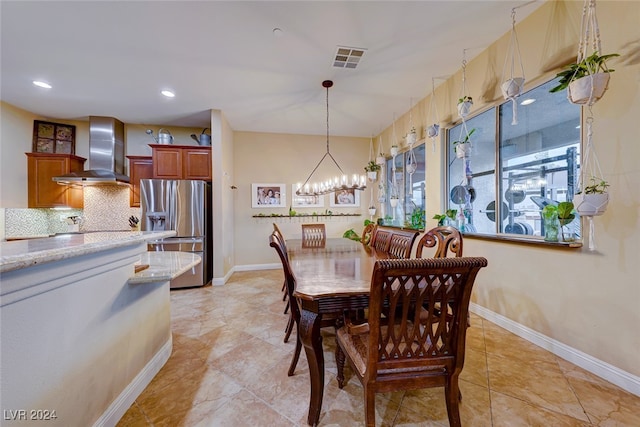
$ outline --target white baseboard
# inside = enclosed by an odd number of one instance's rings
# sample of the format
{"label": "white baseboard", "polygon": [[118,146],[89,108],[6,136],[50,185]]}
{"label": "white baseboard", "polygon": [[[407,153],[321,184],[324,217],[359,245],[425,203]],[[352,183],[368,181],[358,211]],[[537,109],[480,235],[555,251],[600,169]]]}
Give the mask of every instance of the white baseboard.
{"label": "white baseboard", "polygon": [[245,265],[235,266],[230,269],[224,277],[220,278],[212,278],[212,285],[217,286],[226,284],[226,283],[234,272],[239,271],[251,271],[264,270],[281,269],[283,264],[277,263],[272,263],[270,264],[261,264]]}
{"label": "white baseboard", "polygon": [[135,400],[143,391],[168,360],[172,351],[172,338],[169,339],[132,381],[112,403],[96,422],[94,423],[94,427],[111,426],[115,426],[135,401]]}
{"label": "white baseboard", "polygon": [[235,271],[245,271],[266,270],[279,269],[283,268],[281,263],[271,263],[269,264],[258,264],[240,265],[235,267]]}
{"label": "white baseboard", "polygon": [[480,316],[526,340],[608,381],[637,396],[640,396],[640,377],[636,376],[578,350],[564,344],[492,311],[485,308],[474,303],[470,303],[470,311]]}

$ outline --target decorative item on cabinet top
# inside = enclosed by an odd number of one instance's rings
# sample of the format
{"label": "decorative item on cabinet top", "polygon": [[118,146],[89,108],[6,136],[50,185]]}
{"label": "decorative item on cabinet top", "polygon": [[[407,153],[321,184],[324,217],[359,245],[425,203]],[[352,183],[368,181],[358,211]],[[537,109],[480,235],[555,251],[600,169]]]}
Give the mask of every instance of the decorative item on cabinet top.
{"label": "decorative item on cabinet top", "polygon": [[34,120],[33,139],[33,152],[68,154],[75,154],[75,137],[76,127],[73,125]]}

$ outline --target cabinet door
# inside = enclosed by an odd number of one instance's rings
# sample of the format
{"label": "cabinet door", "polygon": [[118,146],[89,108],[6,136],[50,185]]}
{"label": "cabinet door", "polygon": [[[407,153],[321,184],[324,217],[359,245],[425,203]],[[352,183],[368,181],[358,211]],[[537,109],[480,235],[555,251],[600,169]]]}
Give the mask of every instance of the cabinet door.
{"label": "cabinet door", "polygon": [[153,177],[161,179],[183,179],[182,166],[182,152],[181,148],[169,146],[154,146],[152,151],[153,165]]}
{"label": "cabinet door", "polygon": [[211,149],[207,147],[199,149],[194,149],[188,148],[183,150],[183,175],[184,179],[204,180],[208,181],[212,181],[211,164]]}
{"label": "cabinet door", "polygon": [[53,177],[62,175],[72,172],[82,171],[84,163],[86,159],[72,155],[56,154],[26,153],[28,157],[28,208],[40,208],[63,207],[83,208],[83,190],[81,185],[60,185],[52,180]]}
{"label": "cabinet door", "polygon": [[130,191],[130,207],[140,207],[140,180],[153,178],[153,161],[151,156],[126,156],[129,160]]}

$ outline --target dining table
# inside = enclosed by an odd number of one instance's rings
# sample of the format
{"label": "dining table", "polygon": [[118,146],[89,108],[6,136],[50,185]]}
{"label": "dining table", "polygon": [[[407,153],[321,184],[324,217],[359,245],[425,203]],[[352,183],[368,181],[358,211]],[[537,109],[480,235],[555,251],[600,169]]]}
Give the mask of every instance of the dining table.
{"label": "dining table", "polygon": [[322,404],[324,388],[324,358],[320,328],[323,315],[341,313],[347,310],[362,310],[368,306],[371,280],[376,260],[392,258],[388,253],[378,251],[359,242],[345,238],[326,238],[324,245],[313,247],[303,246],[301,239],[286,239],[286,246],[291,266],[296,278],[296,289],[294,294],[299,303],[301,313],[298,329],[298,336],[304,348],[310,373],[311,390],[307,423],[315,427],[318,423]]}

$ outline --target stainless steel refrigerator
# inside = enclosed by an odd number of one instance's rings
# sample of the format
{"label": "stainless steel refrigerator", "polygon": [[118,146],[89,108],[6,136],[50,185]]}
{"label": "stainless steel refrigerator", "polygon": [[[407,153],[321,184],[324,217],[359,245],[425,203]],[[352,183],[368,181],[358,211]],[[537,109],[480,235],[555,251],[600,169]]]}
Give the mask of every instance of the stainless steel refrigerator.
{"label": "stainless steel refrigerator", "polygon": [[207,182],[198,180],[178,180],[144,179],[140,181],[141,195],[141,231],[175,230],[177,234],[173,237],[149,242],[149,251],[173,251],[192,252],[201,256],[202,260],[200,264],[171,281],[170,288],[179,288],[203,286],[211,282],[212,274],[211,197],[211,184]]}

